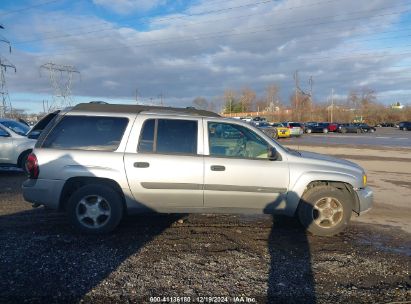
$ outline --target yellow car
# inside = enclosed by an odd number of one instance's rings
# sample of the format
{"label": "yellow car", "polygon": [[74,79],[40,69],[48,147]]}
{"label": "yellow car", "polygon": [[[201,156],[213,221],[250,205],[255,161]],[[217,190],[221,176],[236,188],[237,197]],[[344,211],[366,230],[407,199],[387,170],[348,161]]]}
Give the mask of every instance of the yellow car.
{"label": "yellow car", "polygon": [[271,123],[271,125],[277,129],[278,138],[286,138],[290,137],[290,130],[282,124],[280,123]]}

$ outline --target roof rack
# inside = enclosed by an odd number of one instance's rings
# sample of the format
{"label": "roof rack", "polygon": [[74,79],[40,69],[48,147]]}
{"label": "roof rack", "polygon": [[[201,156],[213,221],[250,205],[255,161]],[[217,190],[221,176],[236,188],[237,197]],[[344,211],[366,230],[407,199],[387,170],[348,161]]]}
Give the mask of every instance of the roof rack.
{"label": "roof rack", "polygon": [[143,112],[167,113],[174,114],[186,114],[200,116],[217,117],[221,117],[218,114],[210,111],[203,110],[199,110],[192,107],[182,108],[157,106],[137,105],[111,104],[97,103],[82,103],[78,104],[72,108],[72,112],[88,111],[89,112],[99,112],[122,113],[135,113],[137,114]]}

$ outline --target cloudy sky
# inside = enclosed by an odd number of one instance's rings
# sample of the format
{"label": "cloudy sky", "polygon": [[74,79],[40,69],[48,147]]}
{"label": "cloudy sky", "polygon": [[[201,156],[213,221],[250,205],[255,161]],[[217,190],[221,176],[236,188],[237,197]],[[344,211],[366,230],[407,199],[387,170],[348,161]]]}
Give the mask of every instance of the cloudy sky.
{"label": "cloudy sky", "polygon": [[245,87],[253,89],[262,97],[266,85],[277,84],[280,88],[282,102],[287,103],[294,86],[293,73],[298,69],[302,89],[308,89],[308,78],[313,76],[314,100],[326,101],[333,89],[337,97],[344,98],[350,90],[365,87],[376,90],[379,101],[389,104],[394,102],[411,103],[411,1],[404,0],[154,0],[0,0],[0,23],[5,28],[0,30],[0,39],[11,41],[12,51],[10,55],[6,43],[0,43],[0,55],[17,66],[17,73],[8,68],[6,75],[9,94],[14,107],[22,108],[30,112],[41,110],[43,99],[52,102],[52,93],[47,70],[39,68],[48,62],[74,66],[81,74],[73,74],[72,94],[75,103],[90,100],[105,100],[110,102],[135,103],[136,89],[139,103],[159,103],[161,93],[166,105],[189,106],[195,97],[200,96],[218,102],[226,89],[240,90]]}

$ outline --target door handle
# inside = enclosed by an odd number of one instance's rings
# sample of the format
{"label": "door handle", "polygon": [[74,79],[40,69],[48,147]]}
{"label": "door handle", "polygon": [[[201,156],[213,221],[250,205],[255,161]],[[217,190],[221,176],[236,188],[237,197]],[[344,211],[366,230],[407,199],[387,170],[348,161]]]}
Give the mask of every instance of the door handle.
{"label": "door handle", "polygon": [[134,165],[134,167],[139,168],[147,168],[149,167],[149,163],[147,162],[135,162]]}
{"label": "door handle", "polygon": [[212,171],[225,171],[225,166],[217,165],[212,165],[211,168]]}

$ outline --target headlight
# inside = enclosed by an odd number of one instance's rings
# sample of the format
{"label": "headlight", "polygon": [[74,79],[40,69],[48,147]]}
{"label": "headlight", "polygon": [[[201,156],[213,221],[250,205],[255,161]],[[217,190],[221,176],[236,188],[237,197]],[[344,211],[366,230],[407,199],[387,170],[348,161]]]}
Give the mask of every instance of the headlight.
{"label": "headlight", "polygon": [[364,188],[367,184],[367,175],[365,174],[363,174],[363,186]]}

